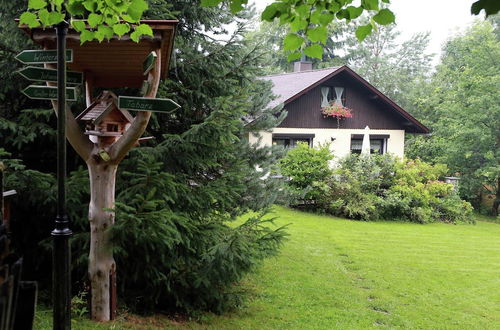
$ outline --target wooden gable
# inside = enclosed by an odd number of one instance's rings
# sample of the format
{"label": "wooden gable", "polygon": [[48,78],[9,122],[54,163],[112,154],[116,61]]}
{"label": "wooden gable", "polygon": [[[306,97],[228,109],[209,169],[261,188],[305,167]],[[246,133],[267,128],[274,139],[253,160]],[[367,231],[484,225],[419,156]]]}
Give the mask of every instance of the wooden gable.
{"label": "wooden gable", "polygon": [[[321,112],[321,104],[322,98],[321,87],[344,87],[344,93],[342,99],[345,99],[345,106],[353,110],[353,117],[341,120],[340,128],[349,129],[363,129],[367,126],[373,129],[385,129],[404,130],[409,133],[429,133],[429,129],[423,125],[386,96],[353,71],[344,65],[343,67],[290,73],[281,75],[269,76],[274,85],[273,92],[280,94],[288,115],[278,127],[295,128],[317,128],[321,129],[332,128],[337,128],[337,121],[332,118],[325,118]],[[289,83],[291,87],[286,86]]]}

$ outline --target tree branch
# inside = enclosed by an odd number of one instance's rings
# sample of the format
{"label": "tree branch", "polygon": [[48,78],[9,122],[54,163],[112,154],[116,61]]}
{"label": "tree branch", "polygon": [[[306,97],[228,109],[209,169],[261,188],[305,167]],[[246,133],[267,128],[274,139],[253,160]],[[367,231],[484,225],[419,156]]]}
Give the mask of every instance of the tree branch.
{"label": "tree branch", "polygon": [[[144,132],[151,116],[151,112],[147,111],[139,111],[131,125],[117,141],[111,145],[109,152],[112,163],[118,163],[125,157],[128,152],[137,142]],[[153,98],[156,97],[159,85],[161,70],[161,63],[162,61],[160,48],[156,50],[157,56],[157,60],[154,69],[149,74],[149,78],[152,82],[152,86],[150,91],[145,97]]]}
{"label": "tree branch", "polygon": [[[76,120],[70,109],[66,105],[66,133],[67,139],[75,150],[86,163],[91,154],[93,148],[93,144],[84,133],[81,129]],[[57,117],[58,102],[56,100],[52,100],[52,105]],[[54,86],[57,84],[48,82],[47,83],[48,86]],[[50,65],[45,64],[45,68]]]}

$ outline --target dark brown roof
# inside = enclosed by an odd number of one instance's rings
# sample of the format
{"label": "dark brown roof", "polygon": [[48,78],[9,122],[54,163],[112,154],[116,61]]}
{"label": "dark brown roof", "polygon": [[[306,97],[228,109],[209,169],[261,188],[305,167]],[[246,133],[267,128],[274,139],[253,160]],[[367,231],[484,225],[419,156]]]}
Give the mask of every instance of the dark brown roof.
{"label": "dark brown roof", "polygon": [[[93,41],[80,44],[80,35],[70,27],[67,36],[67,49],[73,49],[74,55],[73,63],[67,63],[70,70],[85,72],[86,75],[92,76],[93,87],[106,88],[129,87],[141,88],[143,78],[143,61],[153,50],[160,49],[161,57],[161,79],[167,78],[169,64],[174,42],[175,31],[178,20],[141,20],[141,24],[149,25],[153,31],[153,37],[142,36],[138,43],[132,41],[129,35],[125,35],[120,38],[114,36],[108,41],[101,42]],[[50,27],[44,28],[36,28],[30,29],[26,24],[19,27],[24,31],[37,43],[47,49],[56,49],[56,38],[55,29]]]}
{"label": "dark brown roof", "polygon": [[346,72],[348,74],[375,94],[386,103],[397,113],[408,120],[415,125],[416,133],[429,133],[430,130],[407,112],[347,66],[329,68],[271,75],[260,77],[260,79],[271,81],[274,85],[272,91],[278,97],[270,103],[270,106],[275,106],[281,103],[287,104],[308,92],[312,89],[342,72]]}

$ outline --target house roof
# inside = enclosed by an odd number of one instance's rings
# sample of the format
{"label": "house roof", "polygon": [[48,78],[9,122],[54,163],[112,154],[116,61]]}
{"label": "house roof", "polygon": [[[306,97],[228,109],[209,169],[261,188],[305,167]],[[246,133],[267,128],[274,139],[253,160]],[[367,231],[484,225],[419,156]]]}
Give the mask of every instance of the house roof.
{"label": "house roof", "polygon": [[270,103],[270,106],[275,106],[281,103],[285,105],[291,102],[326,81],[343,72],[347,73],[353,78],[380,98],[384,102],[388,104],[391,109],[415,125],[417,133],[429,133],[430,130],[407,112],[377,89],[347,66],[341,66],[322,69],[295,72],[271,75],[260,77],[260,79],[271,81],[273,84],[273,93],[278,97]]}
{"label": "house roof", "polygon": [[333,75],[340,67],[332,67],[323,69],[277,74],[261,77],[261,79],[268,80],[273,83],[273,93],[278,97],[272,101],[271,100],[270,106],[275,106],[281,103],[289,103],[297,95],[301,95],[307,91],[310,86],[315,86],[317,82],[321,82],[326,78],[332,77]]}
{"label": "house roof", "polygon": [[108,91],[104,91],[94,102],[75,118],[78,120],[91,122],[96,125],[110,112],[114,109],[118,110],[128,122],[132,122],[133,118],[130,113],[126,110],[120,109],[118,108],[117,99],[116,95],[112,92]]}

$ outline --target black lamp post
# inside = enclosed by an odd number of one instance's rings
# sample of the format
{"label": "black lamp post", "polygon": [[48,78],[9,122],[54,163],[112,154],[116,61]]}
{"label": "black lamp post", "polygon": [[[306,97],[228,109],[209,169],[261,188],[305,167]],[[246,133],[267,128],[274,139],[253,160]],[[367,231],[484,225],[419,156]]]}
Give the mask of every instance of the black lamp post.
{"label": "black lamp post", "polygon": [[66,177],[66,132],[65,128],[66,122],[66,36],[68,27],[68,23],[63,21],[56,26],[57,38],[57,80],[58,100],[57,113],[57,184],[58,188],[57,209],[57,213],[55,221],[55,228],[52,232],[53,242],[53,329],[71,329],[71,252],[69,240],[73,233],[69,228],[69,221],[66,212],[66,189],[65,185]]}

